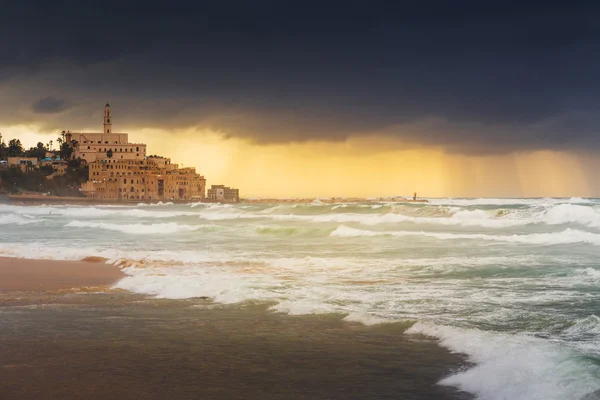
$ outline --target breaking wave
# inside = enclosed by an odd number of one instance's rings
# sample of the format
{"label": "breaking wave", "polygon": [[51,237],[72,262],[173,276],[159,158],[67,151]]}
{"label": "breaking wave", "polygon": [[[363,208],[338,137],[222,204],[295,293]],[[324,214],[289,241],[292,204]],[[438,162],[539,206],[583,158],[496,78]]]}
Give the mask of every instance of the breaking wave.
{"label": "breaking wave", "polygon": [[41,222],[40,220],[30,216],[26,215],[9,214],[0,215],[0,225],[26,225],[33,224]]}
{"label": "breaking wave", "polygon": [[506,334],[445,326],[418,322],[406,331],[407,334],[422,334],[440,339],[440,344],[454,352],[467,354],[475,366],[466,370],[446,377],[440,383],[446,385],[454,386],[462,390],[476,394],[478,399],[491,400],[551,400],[580,399],[600,388],[600,381],[597,376],[598,368],[591,360],[586,361],[582,354],[575,350],[538,338],[517,334]]}
{"label": "breaking wave", "polygon": [[329,235],[336,237],[388,236],[395,237],[400,237],[419,236],[432,238],[440,240],[479,240],[495,242],[540,245],[551,245],[564,244],[585,243],[595,245],[600,245],[600,234],[592,233],[568,228],[561,232],[502,235],[478,234],[443,233],[441,232],[411,231],[372,231],[353,228],[343,225],[341,225]]}
{"label": "breaking wave", "polygon": [[428,204],[392,203],[235,204],[163,204],[132,206],[19,206],[0,204],[0,256],[76,260],[97,256],[122,267],[126,275],[115,287],[160,298],[179,299],[205,296],[222,303],[258,301],[267,303],[273,312],[292,314],[336,314],[347,322],[371,325],[392,322],[411,325],[407,335],[422,334],[438,338],[443,346],[467,355],[472,363],[446,377],[441,383],[471,392],[481,399],[583,399],[600,392],[600,325],[598,314],[600,275],[600,200],[575,199],[437,199]]}
{"label": "breaking wave", "polygon": [[102,229],[112,231],[116,231],[128,234],[144,235],[159,234],[172,234],[176,233],[196,231],[208,227],[201,225],[182,225],[172,222],[168,223],[148,224],[118,224],[99,222],[91,222],[74,220],[65,225],[65,227],[74,227],[87,228]]}

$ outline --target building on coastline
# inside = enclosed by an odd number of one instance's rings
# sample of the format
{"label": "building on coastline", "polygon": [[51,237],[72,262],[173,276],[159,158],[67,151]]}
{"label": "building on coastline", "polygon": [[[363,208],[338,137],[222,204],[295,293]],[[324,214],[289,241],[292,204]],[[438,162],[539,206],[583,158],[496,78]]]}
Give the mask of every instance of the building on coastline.
{"label": "building on coastline", "polygon": [[128,133],[112,133],[112,119],[110,107],[108,102],[105,107],[104,122],[104,133],[66,133],[65,138],[70,144],[73,139],[77,142],[74,149],[73,157],[85,159],[89,167],[89,180],[83,184],[81,190],[85,196],[100,199],[123,200],[205,200],[206,182],[204,177],[196,173],[195,168],[179,168],[178,164],[173,164],[169,158],[154,156],[146,156],[146,145],[141,143],[128,143]]}
{"label": "building on coastline", "polygon": [[211,185],[211,187],[208,191],[207,198],[211,201],[218,202],[231,203],[235,203],[239,202],[239,189],[230,188],[223,185]]}
{"label": "building on coastline", "polygon": [[15,167],[19,167],[24,171],[30,166],[36,166],[38,163],[38,159],[35,157],[7,157],[7,165],[10,166]]}
{"label": "building on coastline", "polygon": [[68,166],[68,162],[63,160],[55,158],[46,157],[46,158],[39,160],[39,167],[52,167],[53,172],[45,178],[51,179],[57,176],[65,174],[67,170]]}
{"label": "building on coastline", "polygon": [[146,144],[140,143],[129,143],[127,133],[114,133],[112,130],[112,118],[110,106],[107,102],[105,106],[104,117],[104,128],[102,133],[79,133],[65,132],[65,142],[70,143],[76,141],[73,156],[75,159],[80,158],[88,163],[88,164],[98,160],[103,160],[107,158],[107,153],[112,152],[112,158],[122,160],[143,160],[146,156]]}

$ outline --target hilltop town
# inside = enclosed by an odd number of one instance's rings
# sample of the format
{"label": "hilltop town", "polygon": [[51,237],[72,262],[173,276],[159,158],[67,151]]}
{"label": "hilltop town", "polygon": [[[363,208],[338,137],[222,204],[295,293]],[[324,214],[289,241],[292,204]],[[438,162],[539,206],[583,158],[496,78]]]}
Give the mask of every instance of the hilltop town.
{"label": "hilltop town", "polygon": [[82,197],[98,201],[188,201],[239,202],[239,190],[220,185],[214,185],[206,192],[206,179],[192,167],[181,168],[169,158],[156,155],[147,155],[147,144],[130,142],[128,133],[113,132],[111,106],[107,103],[104,110],[103,132],[91,133],[63,131],[57,142],[60,150],[52,151],[52,141],[47,145],[40,143],[35,147],[24,151],[19,140],[14,138],[6,146],[0,137],[0,188],[14,196],[19,192],[23,196],[48,195]]}
{"label": "hilltop town", "polygon": [[[12,139],[6,145],[0,134],[0,194],[18,200],[29,201],[110,202],[198,202],[236,203],[240,201],[239,190],[222,185],[212,185],[210,189],[206,189],[206,178],[191,167],[181,168],[169,158],[157,155],[148,155],[146,143],[130,142],[128,133],[114,132],[112,128],[113,119],[110,105],[106,103],[104,110],[103,131],[90,133],[63,131],[56,141],[58,149],[54,150],[52,141],[44,145],[40,143],[25,151],[19,139]],[[244,199],[250,203],[308,203],[312,202],[331,203],[376,202],[428,202],[424,199],[417,199],[416,192],[412,199],[398,196],[370,198],[288,198],[284,199],[266,198]]]}

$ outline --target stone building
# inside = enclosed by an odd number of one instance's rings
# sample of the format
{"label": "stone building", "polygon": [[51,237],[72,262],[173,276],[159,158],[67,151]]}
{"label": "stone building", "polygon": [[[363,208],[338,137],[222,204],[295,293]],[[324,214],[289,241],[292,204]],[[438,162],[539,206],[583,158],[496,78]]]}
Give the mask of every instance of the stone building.
{"label": "stone building", "polygon": [[141,143],[129,143],[127,133],[112,133],[112,118],[110,106],[107,102],[105,107],[104,116],[104,128],[102,133],[75,133],[69,132],[65,133],[65,141],[70,144],[74,139],[77,143],[74,149],[73,158],[80,158],[86,161],[88,164],[97,160],[101,160],[108,159],[107,153],[112,150],[112,158],[124,160],[143,160],[146,156],[146,145]]}
{"label": "stone building", "polygon": [[8,157],[7,160],[7,164],[8,166],[17,167],[21,168],[22,171],[26,171],[29,166],[36,166],[38,163],[38,159],[35,157]]}
{"label": "stone building", "polygon": [[42,167],[47,166],[51,167],[53,171],[52,174],[47,176],[46,179],[51,179],[57,176],[62,175],[66,173],[68,167],[68,163],[66,161],[58,159],[54,159],[47,157],[39,161],[39,166]]}
{"label": "stone building", "polygon": [[145,200],[201,200],[205,198],[206,181],[204,177],[196,173],[195,168],[178,168],[178,164],[171,164],[170,160],[162,157],[150,157],[143,160],[127,160],[113,159],[101,160],[90,163],[89,168],[89,181],[82,185],[82,191],[86,196],[100,199]]}
{"label": "stone building", "polygon": [[230,188],[223,185],[212,185],[208,192],[207,196],[209,200],[213,201],[229,203],[235,203],[239,202],[239,189]]}
{"label": "stone building", "polygon": [[[126,200],[204,200],[206,191],[206,181],[204,177],[196,173],[195,168],[181,168],[166,157],[152,156],[146,157],[146,145],[139,143],[134,144],[128,143],[128,135],[124,133],[112,133],[110,107],[107,103],[105,108],[104,133],[83,133],[66,135],[66,140],[77,140],[74,157],[80,157],[88,160],[89,172],[89,180],[82,185],[82,191],[86,196],[99,199]],[[108,150],[112,150],[112,156]]]}

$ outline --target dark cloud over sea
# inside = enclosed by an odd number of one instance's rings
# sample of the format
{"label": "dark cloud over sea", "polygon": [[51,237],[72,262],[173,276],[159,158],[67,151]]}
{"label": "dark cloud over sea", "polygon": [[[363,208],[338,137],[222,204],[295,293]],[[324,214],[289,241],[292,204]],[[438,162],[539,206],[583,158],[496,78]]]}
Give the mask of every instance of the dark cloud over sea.
{"label": "dark cloud over sea", "polygon": [[195,127],[216,129],[228,136],[245,138],[265,144],[312,140],[343,140],[351,136],[386,135],[407,144],[443,146],[450,151],[463,153],[500,152],[539,149],[600,149],[600,76],[600,6],[595,2],[477,2],[473,1],[377,2],[340,1],[302,2],[261,1],[112,3],[84,1],[16,1],[3,4],[0,25],[0,124],[35,122],[47,129],[75,129],[101,122],[102,105],[108,100],[114,105],[115,122],[124,129],[138,127],[182,128]]}
{"label": "dark cloud over sea", "polygon": [[32,107],[33,112],[43,114],[47,114],[60,113],[68,108],[66,104],[65,100],[54,98],[56,97],[49,96],[40,99],[33,104]]}

